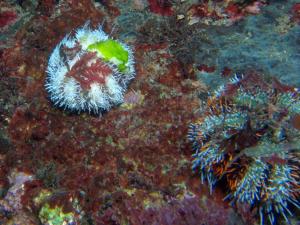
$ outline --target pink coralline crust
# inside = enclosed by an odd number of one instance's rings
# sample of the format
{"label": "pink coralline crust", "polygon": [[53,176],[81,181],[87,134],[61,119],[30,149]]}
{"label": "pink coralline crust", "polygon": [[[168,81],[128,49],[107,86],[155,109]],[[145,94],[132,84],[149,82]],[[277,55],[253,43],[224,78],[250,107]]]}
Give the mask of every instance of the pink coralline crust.
{"label": "pink coralline crust", "polygon": [[105,81],[106,77],[112,75],[113,72],[111,68],[98,57],[97,57],[96,53],[92,52],[94,53],[86,53],[81,57],[79,61],[78,60],[69,72],[68,72],[66,76],[75,78],[75,80],[79,82],[81,87],[85,90],[90,88],[90,84],[97,83],[101,85],[105,83]]}
{"label": "pink coralline crust", "polygon": [[251,14],[259,14],[261,11],[261,6],[263,6],[263,4],[261,2],[257,1],[258,2],[253,2],[252,4],[245,7],[244,11]]}
{"label": "pink coralline crust", "polygon": [[223,208],[217,207],[216,210],[210,211],[210,213],[207,213],[206,208],[207,207],[214,209],[215,204],[212,200],[206,200],[203,202],[199,201],[199,196],[184,196],[183,200],[171,199],[168,202],[168,203],[160,207],[156,207],[150,208],[141,213],[136,224],[143,224],[151,222],[152,224],[171,225],[181,225],[184,220],[184,224],[188,225],[192,225],[197,224],[205,218],[205,224],[216,225],[224,224],[224,221],[229,221],[230,209]]}
{"label": "pink coralline crust", "polygon": [[172,4],[170,0],[148,0],[150,11],[154,13],[159,14],[163,16],[172,16],[174,12],[173,13]]}
{"label": "pink coralline crust", "polygon": [[[97,224],[121,224],[125,221],[129,221],[132,224],[150,224],[173,225],[179,225],[183,224],[190,225],[198,225],[200,220],[204,224],[216,225],[223,224],[232,224],[231,217],[234,213],[233,209],[212,199],[202,198],[200,192],[196,195],[192,196],[185,194],[179,198],[170,196],[166,193],[158,192],[155,193],[154,197],[139,189],[135,191],[133,196],[128,195],[126,192],[121,191],[112,193],[109,197],[109,203],[113,205],[107,208],[102,205],[101,213],[94,217]],[[152,202],[148,199],[152,197]]]}
{"label": "pink coralline crust", "polygon": [[13,171],[9,178],[10,186],[10,187],[7,192],[4,199],[0,201],[0,208],[5,207],[3,208],[7,208],[6,210],[11,212],[18,211],[22,209],[22,204],[21,199],[25,192],[24,185],[27,182],[33,180],[33,176],[32,175],[21,172],[17,172]]}
{"label": "pink coralline crust", "polygon": [[0,12],[0,28],[2,28],[12,23],[17,19],[17,15],[16,12],[12,11],[3,11],[5,12]]}
{"label": "pink coralline crust", "polygon": [[130,91],[128,92],[124,95],[124,103],[130,104],[134,104],[132,105],[140,103],[143,99],[142,94],[140,92]]}

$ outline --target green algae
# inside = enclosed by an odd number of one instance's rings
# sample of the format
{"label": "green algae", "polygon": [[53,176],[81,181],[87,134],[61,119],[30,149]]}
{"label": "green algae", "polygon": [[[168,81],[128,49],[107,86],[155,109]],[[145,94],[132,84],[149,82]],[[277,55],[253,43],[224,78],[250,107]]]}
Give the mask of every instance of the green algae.
{"label": "green algae", "polygon": [[112,63],[116,65],[117,65],[118,69],[122,72],[126,71],[127,67],[128,59],[128,51],[118,42],[114,40],[110,39],[107,39],[109,40],[97,42],[93,44],[89,45],[87,49],[90,51],[96,51],[104,60]]}
{"label": "green algae", "polygon": [[53,194],[49,191],[45,189],[41,191],[33,200],[34,203],[38,205],[42,203],[46,199],[52,195]]}
{"label": "green algae", "polygon": [[64,213],[62,207],[55,206],[54,208],[51,208],[49,204],[47,202],[41,209],[39,213],[39,217],[41,221],[43,224],[56,225],[60,225],[69,223],[73,221],[74,221],[74,213],[68,212],[70,213]]}

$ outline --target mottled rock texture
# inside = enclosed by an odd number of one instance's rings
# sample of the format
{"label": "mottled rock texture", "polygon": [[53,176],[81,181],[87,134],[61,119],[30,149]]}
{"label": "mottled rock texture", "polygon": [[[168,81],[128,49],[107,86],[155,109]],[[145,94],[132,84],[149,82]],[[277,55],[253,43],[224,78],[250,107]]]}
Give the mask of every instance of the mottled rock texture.
{"label": "mottled rock texture", "polygon": [[[222,224],[252,224],[258,221],[248,210],[236,210],[223,200],[226,194],[220,187],[210,196],[207,184],[201,184],[198,174],[193,174],[191,167],[191,147],[186,138],[188,125],[198,117],[201,110],[201,102],[198,97],[204,96],[208,89],[212,88],[227,78],[221,76],[221,71],[249,69],[244,62],[225,61],[226,46],[236,45],[236,49],[242,49],[242,44],[234,39],[236,32],[248,36],[246,23],[242,21],[265,15],[263,11],[274,4],[259,6],[259,11],[253,8],[244,9],[250,5],[245,0],[237,7],[241,17],[234,23],[213,24],[219,20],[213,12],[191,24],[189,11],[199,3],[180,1],[157,1],[133,0],[125,3],[121,1],[64,0],[58,1],[53,0],[41,1],[25,0],[5,2],[6,10],[0,12],[0,191],[0,197],[4,200],[12,186],[9,179],[16,171],[31,177],[22,187],[21,207],[15,209],[0,203],[0,224],[38,224],[41,207],[46,204],[54,207],[58,206],[66,213],[73,211],[77,224],[201,224],[205,225]],[[56,44],[68,33],[84,24],[89,19],[93,27],[103,23],[104,31],[133,47],[136,61],[136,79],[130,84],[124,103],[100,117],[84,113],[79,115],[66,112],[53,107],[44,88],[48,58]],[[286,5],[282,3],[289,27],[283,31],[291,35],[287,40],[293,40],[294,32],[299,32],[297,7],[292,10],[293,0]],[[248,66],[275,76],[271,67],[251,64],[256,60],[252,57]],[[283,61],[279,68],[287,67],[292,74],[297,66],[289,67],[289,62]],[[212,9],[221,13],[223,5],[219,3]],[[211,16],[212,24],[201,23]],[[44,192],[51,193],[37,201]],[[287,56],[300,57],[292,54],[287,49]],[[198,69],[203,68],[209,68],[209,72]],[[231,13],[235,13],[237,9],[233,7]],[[206,1],[208,5],[214,1]]]}

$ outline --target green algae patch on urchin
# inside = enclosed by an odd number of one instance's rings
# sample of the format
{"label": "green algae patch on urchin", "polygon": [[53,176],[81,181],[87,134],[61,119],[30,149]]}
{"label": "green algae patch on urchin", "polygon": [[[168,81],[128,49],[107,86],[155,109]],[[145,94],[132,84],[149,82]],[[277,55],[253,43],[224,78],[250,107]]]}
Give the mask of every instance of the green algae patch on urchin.
{"label": "green algae patch on urchin", "polygon": [[47,70],[47,76],[45,86],[51,100],[57,107],[75,112],[86,112],[95,114],[99,114],[123,103],[126,91],[130,82],[135,76],[134,57],[132,49],[125,44],[111,38],[104,32],[101,26],[93,30],[87,22],[83,27],[76,29],[74,33],[67,34],[59,44],[54,49],[49,59]]}
{"label": "green algae patch on urchin", "polygon": [[129,52],[120,43],[114,40],[110,39],[107,40],[103,41],[102,41],[92,44],[88,46],[87,50],[92,51],[96,51],[98,55],[106,61],[110,62],[116,65],[121,72],[123,72],[127,70],[127,66],[129,57],[128,58]]}

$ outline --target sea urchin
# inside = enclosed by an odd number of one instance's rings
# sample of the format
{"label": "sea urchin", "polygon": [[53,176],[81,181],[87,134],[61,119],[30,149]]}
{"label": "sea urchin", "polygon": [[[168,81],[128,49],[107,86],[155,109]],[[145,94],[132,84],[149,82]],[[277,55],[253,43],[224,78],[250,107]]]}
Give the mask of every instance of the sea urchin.
{"label": "sea urchin", "polygon": [[285,86],[274,80],[269,83],[253,72],[243,76],[236,76],[225,85],[208,98],[207,109],[197,122],[191,125],[189,131],[189,138],[193,144],[194,154],[193,169],[200,172],[202,179],[207,181],[212,189],[215,184],[222,179],[227,185],[228,194],[225,199],[231,200],[232,203],[248,204],[260,214],[261,224],[265,223],[264,218],[268,217],[271,224],[276,224],[277,217],[281,214],[288,222],[288,217],[292,215],[291,209],[300,207],[299,197],[300,193],[300,132],[299,128],[300,114],[300,95],[297,89]]}
{"label": "sea urchin", "polygon": [[107,111],[113,106],[121,103],[123,100],[124,93],[130,80],[134,78],[135,74],[133,52],[128,46],[116,40],[112,39],[103,31],[101,26],[94,30],[90,28],[88,22],[82,27],[77,29],[71,34],[66,35],[60,43],[56,46],[49,59],[47,70],[46,89],[48,91],[50,98],[56,106],[73,111],[79,112],[84,111],[95,113],[97,114],[103,111]]}

